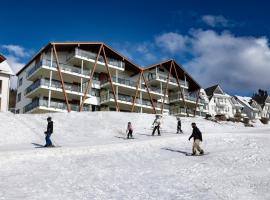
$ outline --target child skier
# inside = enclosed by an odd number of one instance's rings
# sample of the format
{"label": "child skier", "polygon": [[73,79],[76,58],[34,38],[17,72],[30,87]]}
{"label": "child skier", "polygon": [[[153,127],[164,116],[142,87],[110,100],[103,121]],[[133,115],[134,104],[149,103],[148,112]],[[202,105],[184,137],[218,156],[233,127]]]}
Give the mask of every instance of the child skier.
{"label": "child skier", "polygon": [[201,155],[205,153],[204,152],[200,147],[200,143],[202,142],[202,136],[201,132],[196,125],[197,124],[193,122],[191,125],[192,125],[193,130],[192,134],[189,138],[189,141],[192,137],[194,140],[192,150],[192,155],[196,155],[197,154],[197,150]]}
{"label": "child skier", "polygon": [[133,128],[131,122],[128,122],[127,128],[126,133],[127,131],[127,139],[132,138],[133,138],[133,134],[132,136],[133,132]]}
{"label": "child skier", "polygon": [[51,138],[50,140],[51,135],[53,132],[53,122],[50,116],[49,118],[48,116],[47,120],[48,124],[47,125],[47,131],[44,132],[46,136],[45,139],[46,142],[45,147],[53,147],[54,145],[52,143]]}
{"label": "child skier", "polygon": [[182,129],[181,128],[181,120],[179,116],[177,119],[177,133],[176,131],[177,135],[179,133],[183,133]]}
{"label": "child skier", "polygon": [[160,116],[158,115],[156,115],[156,117],[152,125],[154,126],[152,134],[152,136],[154,136],[156,129],[158,132],[158,136],[161,136],[160,131],[160,123],[161,125]]}

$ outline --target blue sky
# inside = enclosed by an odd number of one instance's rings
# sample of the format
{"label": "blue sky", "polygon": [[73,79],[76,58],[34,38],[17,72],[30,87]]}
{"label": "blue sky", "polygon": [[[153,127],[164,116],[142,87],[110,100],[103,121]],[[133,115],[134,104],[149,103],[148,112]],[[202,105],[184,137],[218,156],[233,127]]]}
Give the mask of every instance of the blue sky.
{"label": "blue sky", "polygon": [[76,0],[33,1],[29,0],[19,1],[10,0],[8,1],[2,0],[0,16],[1,20],[0,39],[0,52],[6,56],[15,71],[21,68],[32,56],[36,52],[50,41],[101,41],[106,43],[121,52],[139,65],[146,66],[169,58],[173,58],[184,66],[189,73],[204,87],[219,83],[229,93],[251,95],[257,88],[270,89],[269,75],[270,71],[270,51],[268,41],[270,34],[270,28],[269,24],[270,14],[267,9],[270,3],[266,1],[210,1],[204,0],[174,1],[170,0],[162,1],[96,1]]}

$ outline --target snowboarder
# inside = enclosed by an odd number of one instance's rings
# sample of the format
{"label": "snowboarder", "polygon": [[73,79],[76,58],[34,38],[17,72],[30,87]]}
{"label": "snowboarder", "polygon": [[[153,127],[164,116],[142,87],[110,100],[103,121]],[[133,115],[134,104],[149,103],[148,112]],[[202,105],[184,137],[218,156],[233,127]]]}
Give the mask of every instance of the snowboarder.
{"label": "snowboarder", "polygon": [[179,133],[183,133],[182,129],[181,128],[181,120],[179,116],[177,119],[177,133],[176,131],[177,135]]}
{"label": "snowboarder", "polygon": [[161,136],[160,131],[160,123],[161,125],[160,117],[162,116],[156,115],[156,117],[152,125],[154,126],[152,134],[152,136],[154,136],[156,129],[158,132],[158,136]]}
{"label": "snowboarder", "polygon": [[128,122],[127,128],[126,133],[127,131],[127,139],[132,138],[133,138],[133,134],[132,136],[133,132],[133,128],[131,122]]}
{"label": "snowboarder", "polygon": [[192,150],[192,155],[196,155],[197,154],[197,150],[200,154],[200,155],[204,154],[204,151],[200,148],[200,144],[202,141],[202,136],[201,132],[196,125],[197,124],[193,122],[191,125],[192,125],[193,130],[192,135],[189,137],[189,141],[192,137],[194,140]]}
{"label": "snowboarder", "polygon": [[53,147],[53,146],[52,142],[50,138],[52,133],[53,133],[53,122],[51,117],[48,117],[47,120],[48,124],[47,125],[47,131],[44,132],[46,136],[45,139],[46,142],[45,147]]}

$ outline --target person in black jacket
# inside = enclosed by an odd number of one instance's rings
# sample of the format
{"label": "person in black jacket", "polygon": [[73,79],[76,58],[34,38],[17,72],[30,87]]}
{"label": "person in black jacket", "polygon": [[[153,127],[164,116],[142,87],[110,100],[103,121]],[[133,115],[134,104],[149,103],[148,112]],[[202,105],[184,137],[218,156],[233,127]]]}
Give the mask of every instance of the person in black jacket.
{"label": "person in black jacket", "polygon": [[177,135],[179,133],[183,133],[182,129],[181,128],[181,120],[179,116],[177,119],[177,133],[176,131]]}
{"label": "person in black jacket", "polygon": [[47,125],[47,131],[44,132],[46,136],[45,139],[46,142],[45,147],[53,147],[53,146],[52,142],[50,138],[52,133],[53,133],[53,122],[50,116],[49,118],[48,116],[47,120],[48,124]]}
{"label": "person in black jacket", "polygon": [[192,155],[196,155],[197,151],[201,154],[204,154],[204,151],[200,148],[200,144],[202,141],[202,134],[201,132],[196,125],[197,124],[193,122],[192,125],[193,130],[192,134],[189,138],[189,141],[192,137],[194,140],[192,150]]}

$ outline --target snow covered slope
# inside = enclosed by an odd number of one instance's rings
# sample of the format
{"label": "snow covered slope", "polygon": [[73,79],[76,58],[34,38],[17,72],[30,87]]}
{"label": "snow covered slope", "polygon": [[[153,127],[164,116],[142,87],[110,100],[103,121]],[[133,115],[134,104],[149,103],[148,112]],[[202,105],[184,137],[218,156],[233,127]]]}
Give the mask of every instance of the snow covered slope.
{"label": "snow covered slope", "polygon": [[[270,125],[263,126],[257,123],[255,128],[245,127],[241,124],[228,122],[218,123],[207,121],[201,118],[182,118],[184,134],[179,135],[175,134],[176,124],[176,117],[164,116],[161,137],[151,137],[151,125],[155,115],[145,114],[106,112],[98,112],[94,113],[63,113],[50,114],[55,124],[55,129],[52,140],[62,148],[38,148],[37,144],[44,144],[44,133],[47,115],[14,115],[0,112],[0,199],[118,199],[248,199],[270,199],[269,187],[270,183]],[[196,122],[203,133],[203,148],[211,154],[198,157],[188,157],[184,154],[191,151],[191,143],[187,140],[191,132],[191,122]],[[135,140],[126,140],[124,135],[128,120],[133,123]]]}

